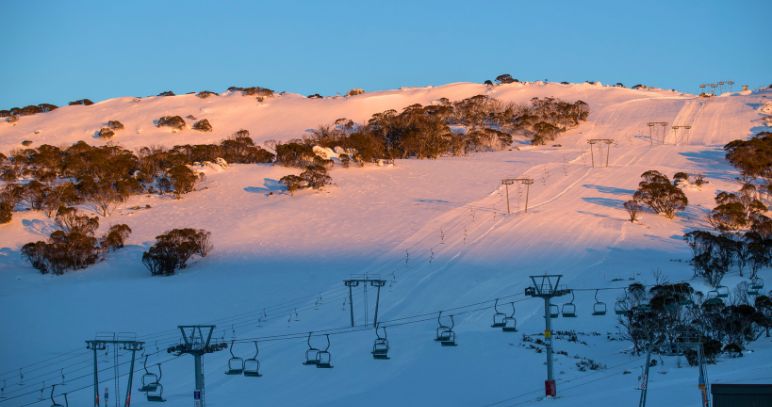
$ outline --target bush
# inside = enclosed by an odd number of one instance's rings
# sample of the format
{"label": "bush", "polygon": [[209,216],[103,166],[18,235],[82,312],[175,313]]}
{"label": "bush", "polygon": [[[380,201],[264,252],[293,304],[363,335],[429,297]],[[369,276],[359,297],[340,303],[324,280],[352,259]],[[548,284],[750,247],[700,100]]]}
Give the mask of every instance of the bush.
{"label": "bush", "polygon": [[232,86],[228,88],[228,91],[233,91],[231,92],[239,91],[245,96],[250,96],[254,95],[261,96],[273,96],[274,92],[273,90],[267,88],[263,88],[258,86],[252,87],[240,87]]}
{"label": "bush", "polygon": [[314,155],[312,147],[310,145],[292,142],[276,145],[276,161],[282,165],[296,167],[305,167],[313,163]]}
{"label": "bush", "polygon": [[726,152],[726,159],[734,166],[740,170],[742,174],[748,177],[761,177],[769,180],[772,176],[772,132],[762,132],[748,140],[734,140],[723,147]]}
{"label": "bush", "polygon": [[212,249],[210,241],[211,232],[203,230],[198,230],[190,228],[174,229],[156,237],[156,243],[147,251],[143,253],[142,260],[143,264],[148,268],[152,275],[174,275],[178,270],[186,268],[188,260],[194,255],[202,257],[206,257]]}
{"label": "bush", "polygon": [[125,240],[128,238],[132,231],[128,225],[124,224],[118,224],[110,227],[101,244],[101,248],[104,250],[108,250],[113,251],[124,247]]}
{"label": "bush", "polygon": [[726,236],[719,235],[715,235],[709,232],[697,230],[685,234],[684,238],[692,249],[693,255],[691,262],[695,272],[695,275],[703,277],[711,286],[716,287],[719,285],[723,277],[730,269],[732,262],[732,257],[736,249],[735,243]]}
{"label": "bush", "polygon": [[634,194],[633,198],[637,201],[646,204],[656,213],[662,213],[667,217],[672,219],[675,215],[676,211],[684,209],[688,203],[687,198],[681,189],[673,185],[668,178],[659,172],[654,170],[650,170],[645,172],[640,176],[644,179],[639,183],[639,188]]}
{"label": "bush", "polygon": [[627,200],[623,205],[625,209],[629,215],[629,221],[632,223],[636,221],[639,213],[642,208],[640,204],[635,200]]}
{"label": "bush", "polygon": [[94,103],[89,99],[82,99],[78,100],[69,102],[69,105],[72,106],[77,105],[81,105],[86,106],[91,105]]}
{"label": "bush", "polygon": [[9,202],[5,200],[0,200],[0,224],[10,223],[12,216],[13,205]]}
{"label": "bush", "polygon": [[315,189],[321,189],[322,187],[331,183],[331,177],[327,175],[327,171],[325,167],[321,165],[316,164],[307,167],[305,171],[300,174],[300,178],[306,181],[308,187]]}
{"label": "bush", "polygon": [[175,96],[175,93],[172,91],[165,91],[160,93],[156,96],[163,96],[161,97],[171,96]]}
{"label": "bush", "polygon": [[307,187],[307,181],[299,176],[293,174],[282,177],[279,181],[287,187],[288,192],[293,195],[295,191],[302,189]]}
{"label": "bush", "polygon": [[105,139],[109,139],[113,137],[115,133],[112,129],[105,127],[100,129],[97,133],[97,137]]}
{"label": "bush", "polygon": [[179,116],[163,116],[156,121],[156,127],[160,127],[164,126],[166,127],[170,127],[176,130],[183,130],[186,126],[185,122],[183,118]]}
{"label": "bush", "polygon": [[197,93],[196,92],[196,96],[203,99],[207,98],[211,96],[217,96],[217,93],[210,91],[208,91],[204,90],[206,91],[201,91]]}
{"label": "bush", "polygon": [[49,273],[60,275],[69,270],[83,269],[99,261],[101,253],[108,250],[115,250],[123,246],[123,242],[131,231],[127,225],[118,225],[111,227],[107,235],[98,241],[93,235],[99,225],[98,218],[81,215],[73,208],[61,208],[57,214],[56,223],[63,229],[51,233],[47,242],[40,241],[27,243],[21,248],[21,253],[31,264],[35,268],[44,274]]}
{"label": "bush", "polygon": [[107,127],[113,130],[120,130],[124,129],[124,126],[120,121],[116,120],[111,120],[107,122],[106,127]]}
{"label": "bush", "polygon": [[213,130],[212,126],[208,120],[207,119],[203,119],[194,123],[192,127],[195,130],[206,132],[210,132]]}
{"label": "bush", "polygon": [[182,194],[190,193],[194,188],[198,177],[192,170],[185,165],[178,165],[167,170],[167,175],[171,186],[178,200]]}
{"label": "bush", "polygon": [[502,74],[498,76],[494,79],[500,84],[506,84],[510,83],[519,82],[518,80],[513,78],[510,74]]}
{"label": "bush", "polygon": [[359,88],[354,88],[350,90],[349,90],[347,94],[347,96],[354,96],[362,94],[366,93],[365,92],[363,89]]}

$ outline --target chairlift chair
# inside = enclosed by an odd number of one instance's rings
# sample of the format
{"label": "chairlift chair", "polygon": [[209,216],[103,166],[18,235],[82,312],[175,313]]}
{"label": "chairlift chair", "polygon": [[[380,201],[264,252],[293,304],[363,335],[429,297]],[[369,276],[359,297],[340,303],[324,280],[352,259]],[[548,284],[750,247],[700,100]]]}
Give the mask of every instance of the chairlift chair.
{"label": "chairlift chair", "polygon": [[504,321],[503,321],[506,316],[506,314],[498,310],[497,306],[498,302],[498,299],[496,299],[494,305],[494,309],[495,311],[493,317],[493,322],[491,326],[493,328],[500,328],[504,327]]}
{"label": "chairlift chair", "polygon": [[576,307],[574,303],[574,299],[575,299],[573,291],[571,291],[571,300],[568,302],[563,304],[562,309],[562,313],[563,317],[576,317]]}
{"label": "chairlift chair", "polygon": [[243,365],[243,375],[247,377],[261,377],[259,360],[257,359],[259,354],[259,349],[257,341],[254,341],[255,349],[255,353],[253,357],[245,359]]}
{"label": "chairlift chair", "polygon": [[63,396],[65,404],[61,404],[56,402],[54,398],[55,387],[60,384],[53,384],[51,387],[51,392],[50,396],[51,402],[52,402],[51,407],[69,407],[68,401],[66,393],[63,393]]}
{"label": "chairlift chair", "polygon": [[371,353],[374,359],[384,360],[389,358],[388,353],[389,349],[390,349],[385,326],[381,328],[383,332],[383,336],[380,335],[378,329],[380,326],[380,322],[376,326],[376,333],[377,337],[373,345],[372,351]]}
{"label": "chairlift chair", "polygon": [[235,356],[233,352],[234,342],[235,341],[231,341],[231,344],[229,350],[231,357],[228,361],[227,365],[227,369],[225,373],[228,375],[242,375],[244,368],[244,362],[243,358]]}
{"label": "chairlift chair", "polygon": [[706,299],[712,299],[719,298],[719,294],[717,290],[708,290],[706,294]]}
{"label": "chairlift chair", "polygon": [[159,375],[150,372],[147,366],[147,363],[149,355],[145,355],[145,359],[143,363],[143,367],[145,372],[141,378],[141,385],[138,391],[145,392],[154,391],[157,386],[159,382]]}
{"label": "chairlift chair", "polygon": [[625,289],[625,294],[623,299],[618,299],[620,300],[615,301],[614,308],[615,314],[620,316],[626,314],[628,310],[628,307],[626,301],[628,297],[628,292],[626,288]]}
{"label": "chairlift chair", "polygon": [[605,303],[599,300],[598,299],[598,290],[596,290],[595,297],[595,302],[593,305],[593,311],[592,315],[595,316],[601,316],[606,315],[607,311],[607,307]]}
{"label": "chairlift chair", "polygon": [[332,368],[331,359],[331,354],[329,351],[330,345],[329,334],[325,334],[327,345],[323,350],[319,350],[316,355],[316,361],[317,359],[316,368]]}
{"label": "chairlift chair", "polygon": [[154,390],[146,392],[146,397],[147,401],[152,402],[164,402],[167,400],[163,398],[163,388],[162,384],[158,383]]}
{"label": "chairlift chair", "polygon": [[560,308],[555,304],[550,304],[549,309],[550,314],[550,318],[558,318],[560,314]]}
{"label": "chairlift chair", "polygon": [[[450,322],[450,326],[445,326],[440,323],[440,327],[438,327],[438,332],[437,339],[442,346],[457,346],[456,339],[456,335],[453,329],[455,324],[453,315],[449,315]],[[441,315],[441,311],[438,317],[438,322]]]}
{"label": "chairlift chair", "polygon": [[302,365],[316,365],[318,362],[317,355],[320,349],[314,348],[311,344],[311,340],[312,332],[309,332],[307,340],[308,348],[305,354],[305,360]]}
{"label": "chairlift chair", "polygon": [[514,302],[511,302],[512,314],[507,316],[503,320],[502,332],[517,332],[517,322],[515,316],[516,312]]}
{"label": "chairlift chair", "polygon": [[716,287],[716,291],[718,295],[718,297],[723,298],[727,298],[729,294],[729,288],[726,286],[722,286],[720,285]]}

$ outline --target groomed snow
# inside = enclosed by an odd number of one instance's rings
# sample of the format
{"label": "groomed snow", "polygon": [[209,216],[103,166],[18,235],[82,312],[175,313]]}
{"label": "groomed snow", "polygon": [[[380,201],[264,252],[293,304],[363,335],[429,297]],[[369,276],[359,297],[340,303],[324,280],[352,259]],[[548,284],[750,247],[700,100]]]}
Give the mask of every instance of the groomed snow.
{"label": "groomed snow", "polygon": [[[71,405],[88,405],[92,389],[72,392],[90,384],[90,356],[83,343],[100,331],[132,331],[146,340],[151,364],[172,359],[163,365],[166,407],[189,406],[193,387],[193,361],[188,355],[173,360],[163,349],[177,342],[176,324],[217,323],[217,338],[249,338],[347,327],[349,315],[342,280],[354,274],[375,274],[389,281],[381,295],[380,319],[387,322],[392,351],[390,361],[374,361],[369,354],[375,336],[372,330],[332,335],[333,370],[302,366],[306,338],[260,342],[261,379],[223,375],[228,351],[205,357],[208,406],[284,405],[289,406],[406,406],[629,405],[638,400],[637,379],[644,358],[628,354],[630,343],[606,339],[617,332],[614,313],[601,317],[590,316],[595,291],[577,291],[578,318],[558,318],[553,329],[578,331],[581,344],[558,339],[556,361],[559,398],[543,402],[544,354],[529,350],[522,334],[536,335],[543,331],[542,302],[522,295],[531,274],[560,273],[569,288],[623,287],[633,281],[653,284],[658,270],[670,281],[687,280],[701,288],[688,265],[689,249],[680,237],[687,229],[702,225],[717,190],[737,190],[736,172],[723,158],[722,145],[765,128],[762,107],[771,93],[720,96],[707,100],[663,90],[634,90],[585,84],[514,84],[487,88],[479,84],[461,83],[437,87],[405,89],[318,100],[295,95],[276,96],[261,102],[236,93],[202,99],[192,96],[111,99],[88,106],[66,106],[50,113],[21,118],[15,126],[0,121],[0,152],[20,147],[21,140],[65,146],[79,140],[101,144],[92,134],[108,120],[119,119],[126,127],[112,141],[131,149],[152,145],[216,142],[245,127],[257,142],[301,137],[307,129],[345,117],[361,122],[376,112],[445,98],[456,100],[480,94],[520,103],[547,96],[588,102],[591,112],[589,121],[559,137],[560,147],[541,147],[434,160],[397,160],[395,167],[335,168],[331,173],[335,184],[321,192],[283,193],[276,180],[298,170],[266,165],[232,165],[222,171],[209,171],[205,181],[181,200],[156,196],[134,196],[101,222],[103,227],[125,222],[134,230],[127,247],[89,269],[55,277],[41,275],[20,258],[19,248],[28,241],[45,239],[53,222],[38,212],[14,213],[12,223],[0,226],[0,373],[6,397],[31,391],[31,395],[1,402],[0,406],[26,405],[37,400],[40,388],[60,381],[63,367]],[[670,176],[679,171],[705,174],[709,184],[685,190],[691,205],[673,221],[646,212],[638,224],[629,223],[621,206],[637,186],[641,172],[654,168]],[[141,254],[160,233],[179,226],[211,230],[215,251],[172,278],[152,278],[140,262]],[[396,319],[498,299],[516,302],[519,333],[508,334],[489,328],[492,309],[468,312],[491,304],[455,310],[459,347],[445,349],[432,340],[436,323],[429,314],[422,323],[399,325]],[[649,406],[681,406],[698,401],[696,368],[677,367],[677,358],[671,356],[655,369],[650,381]],[[768,383],[772,378],[772,342],[762,337],[743,359],[723,359],[708,368],[712,382]],[[647,121],[692,126],[690,139],[677,145],[649,145]],[[189,129],[176,133],[153,127],[152,120],[171,114],[209,119],[215,132],[202,134]],[[524,190],[510,187],[512,214],[507,216],[501,178],[532,176],[528,213],[524,213]],[[592,168],[587,138],[613,138],[608,168]],[[113,402],[112,354],[99,357]],[[603,370],[579,372],[576,357],[590,358],[606,366]],[[362,323],[364,298],[360,288],[354,294],[358,323]],[[611,309],[620,290],[598,292]],[[234,352],[246,357],[254,351],[250,343],[240,343]],[[20,386],[18,368],[54,358],[23,370],[25,386]],[[152,405],[134,391],[134,406]],[[742,279],[733,273],[724,282],[732,288]],[[257,324],[265,308],[268,320]],[[761,276],[772,282],[768,269]]]}

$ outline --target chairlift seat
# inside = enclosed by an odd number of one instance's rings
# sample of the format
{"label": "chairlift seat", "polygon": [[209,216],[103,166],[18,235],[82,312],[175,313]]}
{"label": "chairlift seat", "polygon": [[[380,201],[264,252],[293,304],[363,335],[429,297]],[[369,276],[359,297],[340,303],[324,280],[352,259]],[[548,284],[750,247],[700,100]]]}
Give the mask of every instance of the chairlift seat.
{"label": "chairlift seat", "polygon": [[493,328],[501,328],[505,326],[504,319],[506,318],[506,314],[499,312],[498,312],[494,314],[493,318],[493,322],[491,326]]}
{"label": "chairlift seat", "polygon": [[155,391],[147,392],[146,391],[146,395],[147,401],[152,402],[163,402],[167,401],[163,398],[163,386],[159,383],[158,382]]}
{"label": "chairlift seat", "polygon": [[568,304],[563,304],[562,311],[563,318],[564,317],[576,317],[576,308],[574,304],[572,303],[566,303]]}
{"label": "chairlift seat", "polygon": [[254,358],[249,358],[244,361],[243,375],[247,377],[261,377],[260,368],[260,364],[258,360]]}
{"label": "chairlift seat", "polygon": [[144,392],[150,392],[155,391],[159,383],[158,376],[153,373],[147,373],[142,375],[141,382],[141,386],[137,391]]}
{"label": "chairlift seat", "polygon": [[560,313],[560,310],[558,306],[554,304],[551,304],[550,307],[550,317],[553,318],[558,318]]}
{"label": "chairlift seat", "polygon": [[757,292],[763,288],[764,286],[764,282],[760,277],[756,277],[751,280],[750,288],[756,291]]}
{"label": "chairlift seat", "polygon": [[323,350],[321,350],[317,352],[317,359],[316,367],[319,368],[331,368],[333,367],[331,363],[331,355],[329,351]]}
{"label": "chairlift seat", "polygon": [[318,349],[312,348],[313,349],[308,349],[306,352],[306,359],[303,363],[303,365],[317,365],[318,363],[318,355],[319,351]]}
{"label": "chairlift seat", "polygon": [[502,331],[505,332],[515,332],[517,331],[516,326],[516,319],[513,317],[508,316],[504,318],[504,324],[502,327]]}
{"label": "chairlift seat", "polygon": [[444,333],[440,342],[442,346],[457,346],[455,332],[451,331],[453,330],[449,330]]}
{"label": "chairlift seat", "polygon": [[234,357],[228,360],[228,368],[225,373],[228,375],[241,375],[244,370],[244,360],[239,357]]}
{"label": "chairlift seat", "polygon": [[607,311],[607,308],[605,303],[601,302],[598,302],[593,305],[593,311],[592,315],[595,316],[599,316],[606,315]]}

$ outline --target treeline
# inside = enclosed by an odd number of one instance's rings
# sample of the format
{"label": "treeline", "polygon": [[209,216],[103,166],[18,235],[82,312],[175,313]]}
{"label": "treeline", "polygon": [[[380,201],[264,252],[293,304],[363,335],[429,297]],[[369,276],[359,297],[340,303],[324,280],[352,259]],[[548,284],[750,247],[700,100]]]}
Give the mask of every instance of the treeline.
{"label": "treeline", "polygon": [[763,195],[769,197],[772,174],[772,132],[762,132],[747,140],[735,140],[727,144],[724,148],[727,160],[741,172],[741,187],[737,192],[719,191],[715,197],[716,205],[706,217],[713,230],[694,230],[685,234],[684,238],[692,250],[693,255],[691,262],[696,275],[705,278],[708,283],[715,287],[719,286],[723,277],[734,269],[743,277],[747,268],[751,284],[758,284],[758,273],[762,268],[772,266],[772,219],[765,215],[768,209],[762,200]]}
{"label": "treeline", "polygon": [[471,152],[500,150],[510,146],[514,135],[522,135],[530,138],[534,144],[544,144],[555,139],[559,134],[587,120],[590,108],[584,101],[568,102],[553,98],[534,98],[529,105],[507,104],[485,95],[479,95],[452,103],[444,97],[438,103],[425,106],[418,104],[411,105],[398,112],[392,109],[374,115],[364,124],[360,125],[346,119],[339,119],[332,125],[324,125],[314,130],[312,135],[303,140],[294,140],[290,144],[318,145],[330,148],[341,147],[355,153],[351,159],[360,162],[373,162],[379,159],[414,158],[435,158],[445,155],[463,155]]}
{"label": "treeline", "polygon": [[[173,193],[178,197],[193,190],[200,176],[188,167],[195,162],[216,161],[219,157],[233,163],[268,163],[273,161],[274,155],[254,144],[247,130],[242,130],[218,144],[179,145],[169,149],[158,147],[144,147],[137,154],[118,146],[91,146],[81,140],[66,149],[48,145],[14,151],[7,157],[0,153],[0,178],[6,183],[0,194],[0,219],[4,219],[16,205],[41,211],[50,216],[60,208],[80,204],[92,205],[96,212],[104,216],[108,215],[115,206],[133,194],[146,193]],[[32,179],[26,182],[18,182],[24,178]]]}
{"label": "treeline", "polygon": [[659,284],[649,289],[638,283],[633,283],[626,290],[626,294],[618,300],[616,310],[626,338],[632,342],[635,353],[648,350],[663,354],[673,354],[684,353],[690,364],[694,365],[697,361],[696,345],[701,345],[705,359],[712,364],[722,351],[731,356],[740,356],[747,343],[755,340],[772,325],[772,302],[768,296],[758,295],[750,304],[747,297],[735,300],[734,304],[728,305],[720,298],[707,298],[702,292],[696,292],[688,283],[668,284]]}

